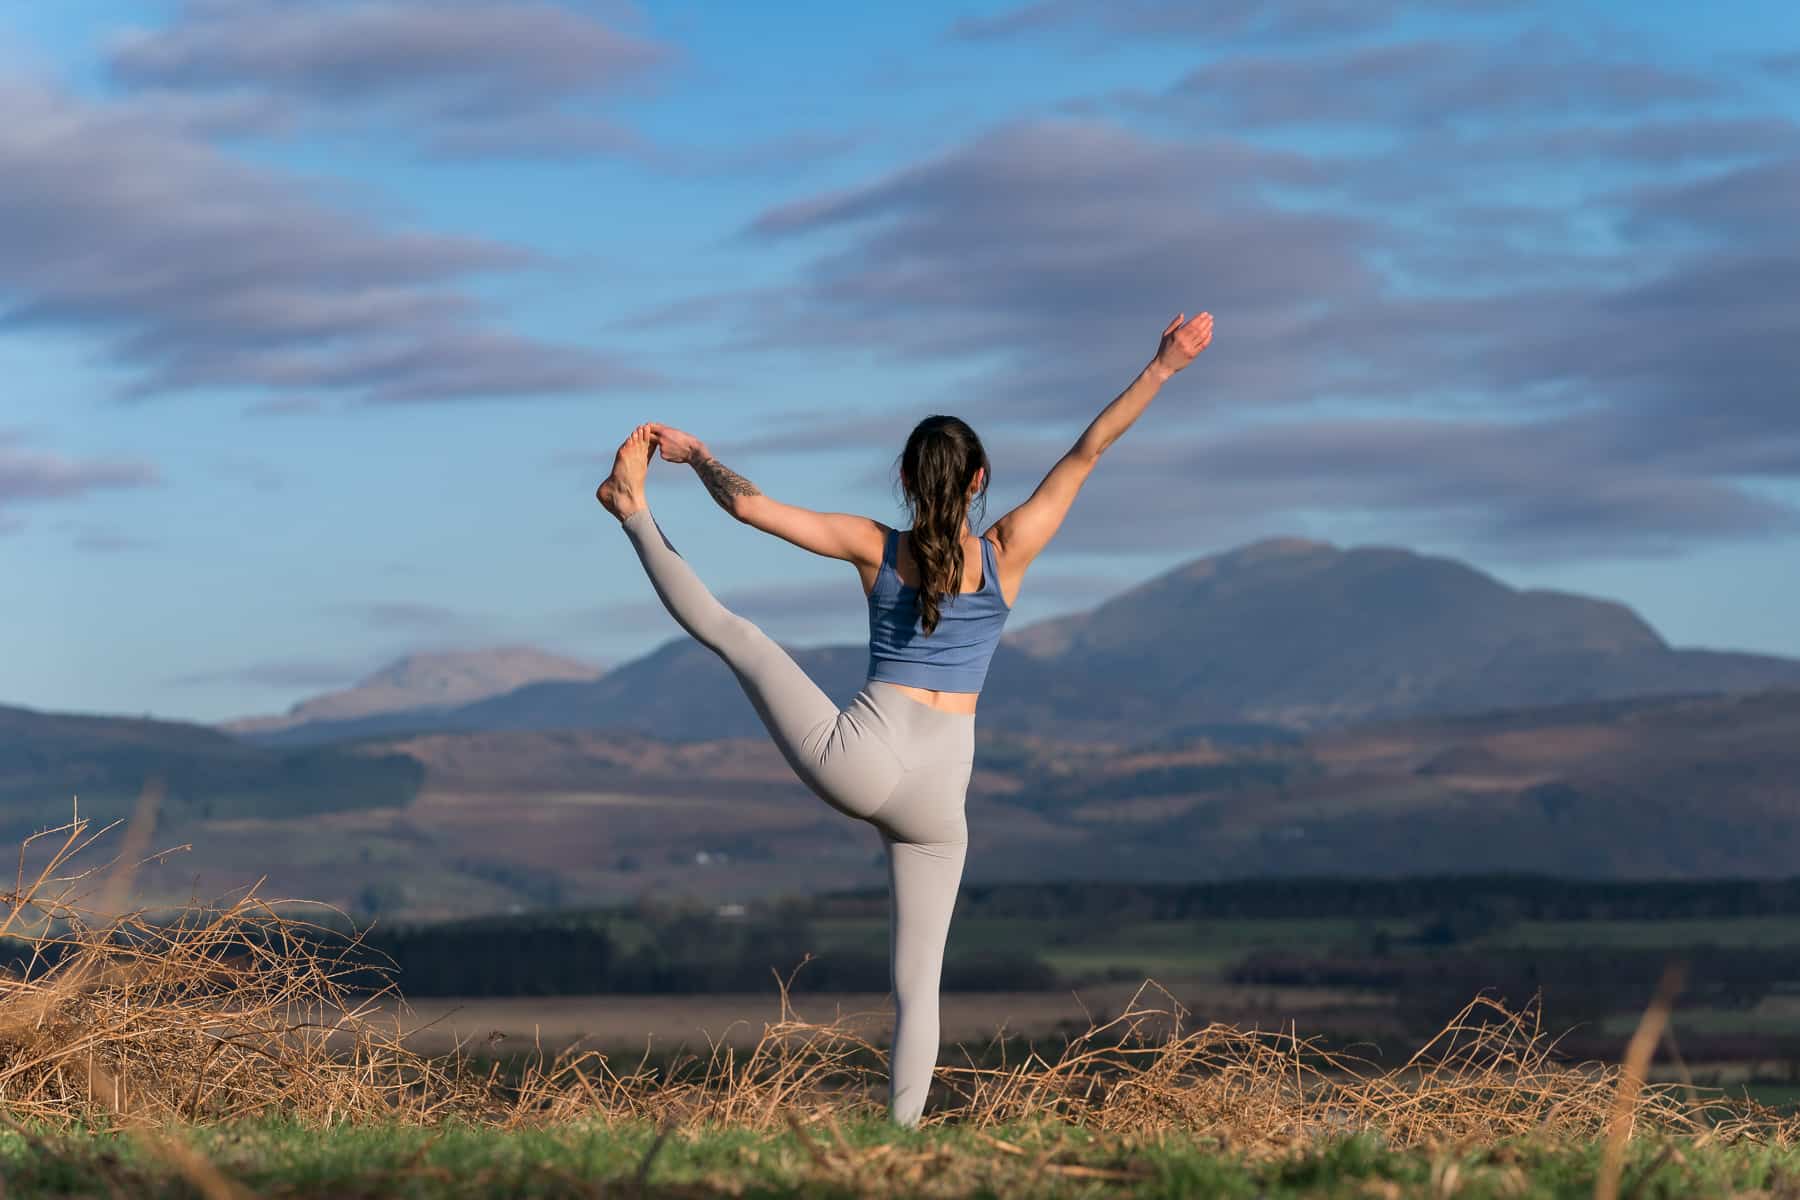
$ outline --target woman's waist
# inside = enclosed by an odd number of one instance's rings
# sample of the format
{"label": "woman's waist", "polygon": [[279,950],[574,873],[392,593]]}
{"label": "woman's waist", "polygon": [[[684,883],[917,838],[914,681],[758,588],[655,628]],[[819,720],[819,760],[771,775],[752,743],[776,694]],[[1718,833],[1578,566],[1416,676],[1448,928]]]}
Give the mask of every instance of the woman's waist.
{"label": "woman's waist", "polygon": [[967,719],[974,717],[980,692],[945,689],[937,689],[871,674],[865,682],[864,691],[872,695],[880,689],[890,692],[906,704],[927,709],[946,716]]}

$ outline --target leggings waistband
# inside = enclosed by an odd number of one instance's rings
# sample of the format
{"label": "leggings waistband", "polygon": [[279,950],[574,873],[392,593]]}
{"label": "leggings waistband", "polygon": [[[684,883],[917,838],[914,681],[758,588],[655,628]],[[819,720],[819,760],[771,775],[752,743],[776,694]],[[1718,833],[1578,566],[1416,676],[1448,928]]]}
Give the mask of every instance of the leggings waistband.
{"label": "leggings waistband", "polygon": [[866,708],[874,726],[904,762],[911,766],[937,761],[947,762],[970,761],[974,752],[974,714],[955,713],[936,708],[912,697],[895,685],[871,679],[866,684],[850,708]]}

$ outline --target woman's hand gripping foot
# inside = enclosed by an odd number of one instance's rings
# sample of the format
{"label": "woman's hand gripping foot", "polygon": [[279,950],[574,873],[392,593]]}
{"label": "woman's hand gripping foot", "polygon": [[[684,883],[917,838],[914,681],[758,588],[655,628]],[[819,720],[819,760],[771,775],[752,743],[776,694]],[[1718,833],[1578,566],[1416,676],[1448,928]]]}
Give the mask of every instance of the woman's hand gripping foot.
{"label": "woman's hand gripping foot", "polygon": [[644,507],[647,469],[656,440],[653,424],[647,423],[637,426],[619,447],[611,475],[597,488],[596,497],[605,508],[622,522]]}

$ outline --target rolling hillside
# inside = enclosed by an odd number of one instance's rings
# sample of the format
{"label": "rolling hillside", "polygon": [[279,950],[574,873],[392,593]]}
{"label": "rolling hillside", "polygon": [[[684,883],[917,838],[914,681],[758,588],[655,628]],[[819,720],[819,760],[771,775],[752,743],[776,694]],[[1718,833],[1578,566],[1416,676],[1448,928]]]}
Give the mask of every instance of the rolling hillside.
{"label": "rolling hillside", "polygon": [[288,819],[339,811],[405,807],[416,795],[424,771],[415,759],[396,753],[358,753],[330,746],[283,750],[258,747],[202,725],[144,719],[44,713],[22,708],[0,707],[0,833],[12,837],[66,820],[77,797],[84,815],[105,819],[129,815],[147,779],[160,777],[166,790],[159,817],[164,823],[261,818]]}
{"label": "rolling hillside", "polygon": [[[1178,881],[1277,876],[1402,876],[1529,872],[1597,879],[1792,876],[1800,859],[1800,690],[1728,696],[1615,701],[1449,718],[1414,718],[1298,736],[1167,737],[1133,745],[981,731],[969,804],[969,882],[1093,879]],[[306,815],[190,820],[178,832],[195,849],[145,877],[170,893],[235,888],[268,873],[271,887],[367,912],[423,918],[622,902],[647,893],[726,899],[884,885],[885,866],[877,833],[830,810],[798,783],[766,737],[675,742],[615,731],[503,731],[420,735],[380,746],[417,761],[425,780],[409,805]]]}

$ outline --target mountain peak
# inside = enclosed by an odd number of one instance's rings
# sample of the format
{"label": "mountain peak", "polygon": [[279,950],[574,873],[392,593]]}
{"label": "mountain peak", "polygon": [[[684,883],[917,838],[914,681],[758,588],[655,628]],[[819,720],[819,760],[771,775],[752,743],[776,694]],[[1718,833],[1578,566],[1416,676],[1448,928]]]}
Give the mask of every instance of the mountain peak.
{"label": "mountain peak", "polygon": [[1248,543],[1217,556],[1242,562],[1252,562],[1286,556],[1308,554],[1322,552],[1341,553],[1338,547],[1328,542],[1293,536],[1271,536]]}
{"label": "mountain peak", "polygon": [[505,645],[482,649],[418,652],[395,659],[350,687],[296,703],[282,716],[244,719],[224,725],[234,732],[270,732],[314,721],[337,721],[386,713],[449,708],[503,694],[529,684],[556,681],[592,681],[604,673],[600,667],[524,645]]}

